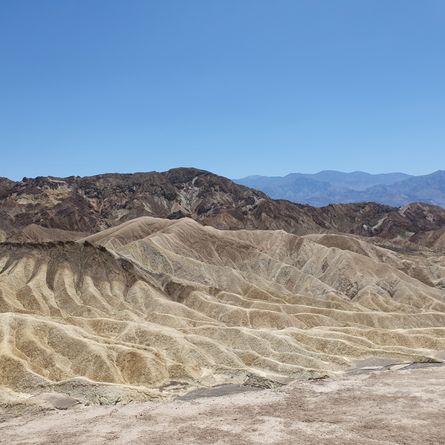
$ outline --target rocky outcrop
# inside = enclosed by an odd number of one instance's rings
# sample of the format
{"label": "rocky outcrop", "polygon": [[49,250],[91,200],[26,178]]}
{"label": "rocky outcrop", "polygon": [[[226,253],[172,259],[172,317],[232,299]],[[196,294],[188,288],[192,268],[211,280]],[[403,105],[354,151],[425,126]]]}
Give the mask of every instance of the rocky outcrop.
{"label": "rocky outcrop", "polygon": [[[30,234],[26,241],[39,241],[43,227],[46,240],[52,237],[47,229],[58,229],[56,239],[76,239],[76,233],[94,233],[141,216],[150,216],[173,219],[189,217],[206,225],[210,225],[220,229],[255,229],[282,230],[299,235],[312,233],[336,232],[388,238],[400,237],[407,239],[425,231],[437,230],[445,227],[445,209],[427,204],[412,204],[399,208],[372,203],[337,204],[319,208],[297,204],[288,201],[271,199],[261,192],[235,183],[228,179],[206,171],[190,168],[180,168],[161,173],[156,172],[127,174],[106,174],[88,177],[71,176],[66,178],[40,177],[15,182],[0,178],[0,231],[3,239],[23,240],[23,230]],[[71,234],[62,235],[60,229]]]}

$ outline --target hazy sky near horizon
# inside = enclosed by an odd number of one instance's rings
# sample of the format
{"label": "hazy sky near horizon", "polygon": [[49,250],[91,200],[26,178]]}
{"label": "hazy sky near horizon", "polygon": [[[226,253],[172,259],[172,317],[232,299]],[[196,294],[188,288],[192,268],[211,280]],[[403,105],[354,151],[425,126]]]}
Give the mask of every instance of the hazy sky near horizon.
{"label": "hazy sky near horizon", "polygon": [[41,175],[67,176],[114,172],[164,170],[179,166],[195,166],[234,178],[251,174],[280,175],[292,172],[314,172],[325,169],[378,172],[401,171],[413,174],[424,174],[445,167],[445,2],[441,0],[406,1],[402,0],[101,0],[4,0],[0,4],[0,175],[16,179]]}

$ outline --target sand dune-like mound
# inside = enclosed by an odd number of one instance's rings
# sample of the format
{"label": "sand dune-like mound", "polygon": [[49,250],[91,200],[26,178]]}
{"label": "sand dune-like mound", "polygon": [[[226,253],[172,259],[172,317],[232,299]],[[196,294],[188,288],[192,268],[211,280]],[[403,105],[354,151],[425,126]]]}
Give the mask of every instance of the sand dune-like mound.
{"label": "sand dune-like mound", "polygon": [[224,231],[202,225],[190,219],[173,220],[142,217],[77,241],[62,241],[47,243],[0,243],[0,385],[17,394],[43,392],[50,388],[102,402],[166,395],[171,384],[210,385],[223,382],[242,382],[246,380],[282,382],[292,378],[314,377],[337,372],[350,366],[354,360],[376,357],[423,361],[438,358],[445,347],[445,293],[439,281],[445,266],[443,257],[401,254],[348,235],[318,235],[297,236],[281,231]]}

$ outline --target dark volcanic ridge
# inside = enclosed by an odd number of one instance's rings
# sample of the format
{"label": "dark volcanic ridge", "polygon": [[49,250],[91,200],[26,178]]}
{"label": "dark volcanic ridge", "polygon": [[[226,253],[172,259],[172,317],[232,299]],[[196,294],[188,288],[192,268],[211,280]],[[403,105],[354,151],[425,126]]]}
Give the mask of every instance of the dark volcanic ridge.
{"label": "dark volcanic ridge", "polygon": [[192,168],[176,168],[163,173],[107,174],[88,177],[73,176],[65,178],[48,177],[26,178],[17,182],[0,177],[0,241],[28,241],[73,240],[142,216],[149,216],[173,219],[189,217],[203,224],[222,229],[251,229],[280,230],[299,235],[311,233],[344,233],[393,239],[398,238],[419,242],[433,248],[437,240],[442,243],[442,231],[445,226],[445,210],[433,205],[417,203],[398,208],[369,202],[348,204],[336,204],[318,208],[270,198],[265,194],[209,172]]}

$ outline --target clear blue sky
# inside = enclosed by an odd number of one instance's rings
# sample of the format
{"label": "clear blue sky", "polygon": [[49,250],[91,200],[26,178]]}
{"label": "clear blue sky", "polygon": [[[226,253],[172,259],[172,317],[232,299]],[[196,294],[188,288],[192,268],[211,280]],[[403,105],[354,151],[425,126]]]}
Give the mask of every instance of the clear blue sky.
{"label": "clear blue sky", "polygon": [[196,166],[234,178],[252,174],[281,175],[292,171],[313,172],[324,169],[363,170],[374,172],[403,171],[419,175],[445,167],[445,1],[441,0],[63,0],[0,0],[0,176],[15,178],[40,175],[88,175],[103,172],[122,172],[164,170],[177,166]]}

